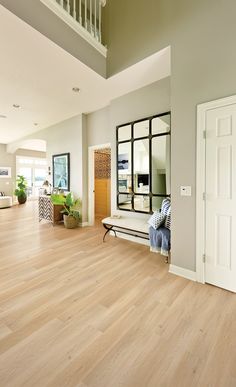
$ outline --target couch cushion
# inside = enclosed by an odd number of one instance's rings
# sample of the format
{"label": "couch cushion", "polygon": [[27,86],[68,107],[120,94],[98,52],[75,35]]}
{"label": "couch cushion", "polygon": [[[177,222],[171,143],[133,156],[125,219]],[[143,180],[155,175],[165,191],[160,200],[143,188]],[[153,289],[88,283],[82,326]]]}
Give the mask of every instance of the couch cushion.
{"label": "couch cushion", "polygon": [[4,208],[11,207],[12,205],[12,197],[8,196],[0,196],[0,208]]}

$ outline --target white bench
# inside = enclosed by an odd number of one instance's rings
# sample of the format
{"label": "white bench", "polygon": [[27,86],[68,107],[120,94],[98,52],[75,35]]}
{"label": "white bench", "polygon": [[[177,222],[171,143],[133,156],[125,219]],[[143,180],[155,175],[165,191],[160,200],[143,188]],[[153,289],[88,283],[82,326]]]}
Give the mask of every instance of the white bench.
{"label": "white bench", "polygon": [[0,196],[0,208],[7,208],[12,206],[12,197],[8,196]]}
{"label": "white bench", "polygon": [[106,235],[111,231],[113,231],[116,237],[116,232],[117,232],[144,239],[149,240],[149,226],[147,222],[147,220],[143,220],[136,218],[131,218],[125,217],[117,218],[109,217],[102,220],[103,225],[106,230],[106,231],[103,238],[103,242],[105,242]]}

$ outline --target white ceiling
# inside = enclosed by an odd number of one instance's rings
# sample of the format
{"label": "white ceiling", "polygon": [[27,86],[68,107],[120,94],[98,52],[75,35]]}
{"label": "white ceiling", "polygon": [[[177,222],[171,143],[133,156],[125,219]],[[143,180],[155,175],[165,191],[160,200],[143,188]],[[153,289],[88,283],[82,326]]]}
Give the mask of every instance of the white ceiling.
{"label": "white ceiling", "polygon": [[[9,143],[44,128],[78,114],[91,112],[108,105],[111,100],[170,75],[170,51],[169,47],[155,54],[114,76],[106,80],[82,63],[0,5],[0,50],[1,54],[0,67],[0,115],[4,115],[8,118],[0,118],[0,143]],[[72,92],[73,86],[78,86],[81,91],[77,94]],[[20,104],[20,109],[14,108],[12,104]],[[33,123],[38,123],[37,127]]]}

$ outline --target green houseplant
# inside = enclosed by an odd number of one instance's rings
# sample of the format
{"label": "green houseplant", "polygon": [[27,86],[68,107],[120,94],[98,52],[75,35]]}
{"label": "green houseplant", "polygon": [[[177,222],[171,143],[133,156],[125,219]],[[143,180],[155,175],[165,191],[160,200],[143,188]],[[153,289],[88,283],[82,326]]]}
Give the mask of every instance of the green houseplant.
{"label": "green houseplant", "polygon": [[26,202],[27,198],[26,190],[27,186],[27,181],[24,176],[20,175],[18,175],[17,178],[16,183],[17,181],[17,188],[15,190],[14,194],[17,196],[19,204],[24,204]]}
{"label": "green houseplant", "polygon": [[80,212],[79,212],[81,207],[81,203],[80,199],[74,199],[72,193],[68,193],[66,197],[64,195],[60,194],[55,194],[51,195],[51,199],[53,203],[54,204],[63,205],[64,209],[60,212],[63,213],[64,224],[66,228],[70,228],[69,229],[78,227],[79,221]]}

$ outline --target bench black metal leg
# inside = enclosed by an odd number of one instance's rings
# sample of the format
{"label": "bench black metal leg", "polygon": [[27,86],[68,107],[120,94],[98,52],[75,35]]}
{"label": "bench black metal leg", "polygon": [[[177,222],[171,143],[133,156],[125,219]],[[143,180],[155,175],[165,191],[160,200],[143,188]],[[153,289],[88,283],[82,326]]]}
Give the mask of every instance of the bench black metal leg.
{"label": "bench black metal leg", "polygon": [[103,224],[103,225],[106,230],[106,231],[103,237],[103,242],[105,242],[106,235],[111,231],[113,231],[115,235],[116,238],[117,236],[116,232],[117,231],[113,230],[113,226],[108,227],[106,224]]}
{"label": "bench black metal leg", "polygon": [[[120,227],[116,225],[107,224],[103,223],[103,225],[106,230],[106,231],[103,237],[103,242],[105,242],[106,234],[107,236],[108,232],[113,231],[116,238],[117,236],[116,232],[117,232],[135,237],[141,238],[146,240],[150,240],[149,239],[148,233],[143,232],[141,231],[137,231],[123,227]],[[115,227],[115,229],[112,228]],[[138,234],[135,233],[138,232]]]}

